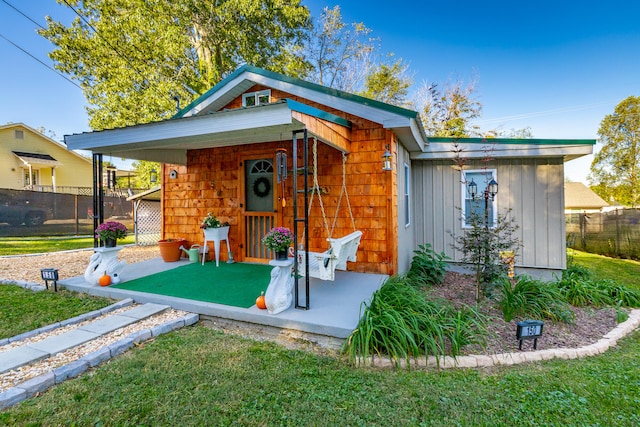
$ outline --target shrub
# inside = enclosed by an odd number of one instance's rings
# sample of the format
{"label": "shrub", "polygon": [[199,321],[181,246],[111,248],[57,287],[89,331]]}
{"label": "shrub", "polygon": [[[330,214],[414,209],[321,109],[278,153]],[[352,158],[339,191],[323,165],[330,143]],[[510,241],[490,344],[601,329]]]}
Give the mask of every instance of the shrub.
{"label": "shrub", "polygon": [[608,294],[608,292],[593,279],[591,274],[587,269],[572,267],[563,273],[562,279],[558,283],[558,287],[564,298],[568,303],[576,307],[581,307],[589,305],[602,306],[611,305],[613,301]]}
{"label": "shrub", "polygon": [[404,358],[408,363],[411,358],[423,355],[432,355],[438,357],[445,355],[448,348],[450,355],[457,356],[464,345],[475,343],[483,344],[486,333],[486,318],[469,307],[458,311],[443,301],[428,301],[422,293],[410,284],[406,276],[393,276],[374,294],[369,304],[363,303],[364,312],[358,325],[345,344],[345,350],[349,356],[358,362],[373,355],[386,355],[396,362]]}
{"label": "shrub", "polygon": [[407,275],[408,279],[419,286],[425,286],[429,287],[443,283],[447,265],[446,261],[450,259],[442,252],[437,254],[431,247],[429,243],[425,245],[419,245],[419,249],[415,250],[410,269]]}
{"label": "shrub", "polygon": [[503,277],[507,275],[507,266],[501,261],[500,252],[511,251],[516,258],[521,244],[515,233],[519,227],[516,223],[514,218],[509,215],[511,211],[507,210],[504,214],[499,214],[494,226],[488,227],[481,215],[473,214],[466,218],[471,227],[463,230],[462,234],[458,235],[450,233],[454,241],[452,247],[462,253],[462,261],[474,266],[476,279],[476,300],[479,301],[483,296],[491,297],[496,284],[501,282]]}
{"label": "shrub", "polygon": [[505,321],[509,322],[516,317],[532,317],[538,319],[543,318],[570,323],[573,321],[573,314],[559,289],[553,284],[544,282],[525,276],[520,276],[514,287],[509,279],[502,280],[499,288],[501,292],[498,303],[503,313]]}
{"label": "shrub", "polygon": [[610,304],[625,307],[640,307],[640,291],[621,285],[614,281],[610,280],[600,280],[597,284],[600,289],[610,298]]}

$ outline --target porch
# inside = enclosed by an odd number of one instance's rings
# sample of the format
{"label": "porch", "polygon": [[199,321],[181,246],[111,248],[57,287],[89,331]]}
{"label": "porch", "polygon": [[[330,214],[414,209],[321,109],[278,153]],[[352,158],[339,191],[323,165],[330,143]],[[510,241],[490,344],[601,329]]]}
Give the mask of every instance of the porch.
{"label": "porch", "polygon": [[[305,310],[292,307],[276,315],[270,315],[267,310],[258,309],[255,305],[245,308],[159,294],[92,285],[86,282],[82,275],[58,282],[69,290],[116,299],[131,298],[138,303],[153,303],[169,305],[173,308],[199,314],[204,323],[211,322],[218,328],[240,330],[244,327],[258,328],[266,337],[286,336],[316,342],[325,347],[338,348],[356,327],[359,320],[362,303],[368,301],[388,276],[384,275],[341,271],[336,271],[335,281],[322,281],[311,277],[309,294],[310,310]],[[185,260],[169,263],[163,262],[161,258],[155,259],[127,265],[120,275],[126,282],[190,264]],[[214,261],[201,266],[203,270],[202,281],[215,282],[216,269]],[[300,306],[305,304],[305,289],[299,289]],[[268,275],[263,278],[265,290],[270,279]],[[304,288],[304,281],[300,280],[300,286]]]}

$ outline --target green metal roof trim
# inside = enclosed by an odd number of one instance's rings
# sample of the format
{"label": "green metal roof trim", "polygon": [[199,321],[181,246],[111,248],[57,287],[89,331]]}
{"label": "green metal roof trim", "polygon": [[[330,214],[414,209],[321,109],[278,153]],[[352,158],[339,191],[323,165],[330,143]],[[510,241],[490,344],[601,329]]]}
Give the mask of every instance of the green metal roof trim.
{"label": "green metal roof trim", "polygon": [[289,99],[285,99],[286,104],[291,110],[314,117],[334,123],[350,128],[351,128],[351,122],[348,120],[343,118],[300,102]]}
{"label": "green metal roof trim", "polygon": [[392,113],[401,115],[410,118],[417,118],[418,113],[415,111],[395,106],[335,89],[329,88],[318,84],[287,76],[282,74],[245,64],[217,84],[177,113],[173,118],[180,118],[188,111],[244,72],[250,72],[287,83],[306,88],[314,91],[349,100],[358,103],[380,109]]}
{"label": "green metal roof trim", "polygon": [[499,138],[464,138],[442,137],[428,137],[427,140],[430,143],[451,143],[456,142],[474,144],[483,144],[492,143],[499,144],[532,145],[596,145],[596,139],[543,139]]}

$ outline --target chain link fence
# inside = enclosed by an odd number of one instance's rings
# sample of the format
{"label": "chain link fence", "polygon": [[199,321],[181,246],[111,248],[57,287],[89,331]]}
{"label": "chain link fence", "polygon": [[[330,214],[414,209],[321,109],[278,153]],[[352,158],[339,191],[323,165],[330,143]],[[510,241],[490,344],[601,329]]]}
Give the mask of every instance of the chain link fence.
{"label": "chain link fence", "polygon": [[640,259],[640,209],[618,209],[608,212],[586,213],[573,213],[565,215],[567,238],[567,246],[574,249],[614,257],[634,259]]}

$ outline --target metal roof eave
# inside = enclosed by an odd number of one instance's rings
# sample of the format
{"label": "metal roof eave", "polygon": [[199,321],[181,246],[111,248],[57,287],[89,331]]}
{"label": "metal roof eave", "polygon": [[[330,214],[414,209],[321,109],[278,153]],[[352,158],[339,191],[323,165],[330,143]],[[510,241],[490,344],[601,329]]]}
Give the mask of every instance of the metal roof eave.
{"label": "metal roof eave", "polygon": [[[495,158],[520,158],[543,157],[562,157],[566,162],[586,155],[592,154],[595,141],[587,143],[583,140],[577,140],[573,145],[570,140],[529,140],[529,144],[522,142],[528,140],[518,140],[514,143],[506,143],[504,138],[501,143],[493,144],[493,139],[484,140],[484,144],[458,142],[458,148],[462,150],[458,155],[452,148],[453,138],[446,143],[436,142],[430,137],[428,151],[421,153],[411,153],[410,158],[416,160],[428,160],[451,159],[458,157],[473,159],[482,159],[488,156]],[[558,141],[564,141],[560,145]]]}
{"label": "metal roof eave", "polygon": [[205,114],[211,111],[219,110],[254,85],[259,84],[291,94],[381,124],[386,128],[394,130],[409,150],[423,150],[427,143],[426,137],[418,113],[415,111],[374,100],[287,76],[248,65],[244,65],[237,70],[179,112],[175,117],[182,117]]}
{"label": "metal roof eave", "polygon": [[167,163],[186,164],[186,150],[196,149],[289,139],[292,130],[301,129],[305,126],[292,117],[292,111],[285,102],[261,106],[232,110],[197,116],[174,119],[115,129],[64,136],[69,149],[82,149],[104,154],[142,160],[149,160]]}

